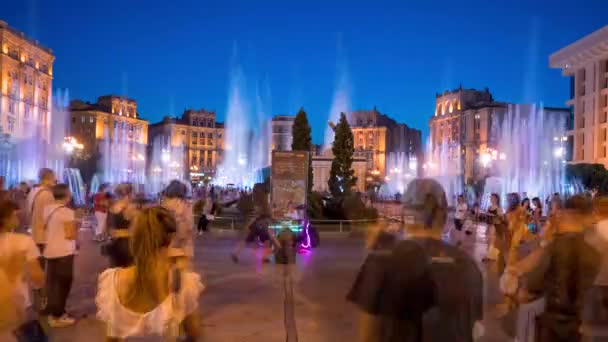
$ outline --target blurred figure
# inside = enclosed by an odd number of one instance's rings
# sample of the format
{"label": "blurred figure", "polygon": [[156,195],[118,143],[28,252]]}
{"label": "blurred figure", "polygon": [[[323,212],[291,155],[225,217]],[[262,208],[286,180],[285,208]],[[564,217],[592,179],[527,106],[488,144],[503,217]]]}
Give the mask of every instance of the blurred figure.
{"label": "blurred figure", "polygon": [[463,233],[463,229],[468,209],[465,199],[463,195],[458,195],[456,209],[454,216],[454,224],[456,241],[456,245],[459,246],[462,244]]}
{"label": "blurred figure", "polygon": [[109,207],[107,220],[112,240],[108,246],[106,253],[110,260],[110,267],[127,267],[132,265],[133,261],[129,247],[129,239],[130,235],[129,230],[132,221],[137,213],[136,209],[132,202],[132,197],[133,189],[131,184],[124,183],[117,186],[114,191],[116,199]]}
{"label": "blurred figure", "polygon": [[270,261],[269,257],[273,253],[271,248],[272,244],[278,245],[269,230],[269,226],[273,220],[267,210],[257,207],[255,211],[257,215],[246,225],[247,229],[247,235],[244,240],[239,241],[231,254],[231,258],[234,263],[238,263],[240,251],[243,249],[246,244],[250,244],[258,241],[264,245],[264,250],[262,256],[262,261],[266,263]]}
{"label": "blurred figure", "polygon": [[197,225],[198,236],[202,235],[209,230],[209,224],[214,220],[215,216],[215,204],[212,197],[210,196],[204,199],[204,203],[202,212]]}
{"label": "blurred figure", "polygon": [[504,234],[506,229],[505,218],[501,205],[500,207],[500,197],[494,193],[490,197],[490,205],[487,210],[488,224],[487,235],[488,233],[488,254],[481,260],[485,262],[496,260],[499,260],[501,265],[503,260],[498,258],[505,258]]}
{"label": "blurred figure", "polygon": [[78,228],[74,210],[68,207],[72,197],[68,184],[58,184],[53,187],[54,202],[44,208],[43,215],[45,222],[46,240],[47,244],[44,253],[47,264],[47,278],[46,287],[48,302],[46,310],[49,314],[48,319],[49,326],[56,328],[65,327],[75,324],[76,320],[66,313],[65,309],[68,296],[71,290],[73,280],[74,262],[76,251],[76,243]]}
{"label": "blurred figure", "polygon": [[159,206],[144,209],[137,216],[133,224],[130,244],[133,252],[134,265],[126,268],[113,268],[106,270],[99,276],[96,300],[97,308],[97,317],[106,324],[106,341],[117,341],[131,337],[152,335],[163,336],[165,341],[174,341],[179,339],[180,326],[185,333],[187,341],[195,341],[200,337],[199,306],[199,297],[203,289],[199,275],[193,272],[181,271],[173,265],[169,256],[169,247],[177,229],[177,223],[172,212]]}
{"label": "blurred figure", "polygon": [[27,217],[29,219],[32,236],[42,254],[45,244],[45,237],[43,213],[44,208],[54,202],[54,198],[52,192],[52,187],[57,184],[57,180],[54,171],[47,168],[40,169],[39,175],[40,185],[32,190],[28,196],[26,203]]}
{"label": "blurred figure", "polygon": [[178,264],[185,267],[189,260],[194,256],[193,247],[193,214],[191,205],[187,202],[186,197],[188,189],[186,185],[180,181],[174,180],[167,187],[164,191],[164,197],[163,206],[174,214],[177,222],[177,230],[169,249],[169,255],[177,260]]}
{"label": "blurred figure", "polygon": [[396,242],[391,233],[381,230],[368,244],[373,250],[363,264],[347,298],[361,310],[359,341],[372,342],[395,341],[471,341],[481,335],[482,327],[480,322],[483,316],[483,282],[481,273],[472,259],[458,248],[441,241],[441,237],[447,218],[447,201],[441,185],[433,180],[417,179],[410,183],[404,195],[402,215],[409,239]]}
{"label": "blurred figure", "polygon": [[12,192],[10,200],[16,203],[19,209],[18,215],[20,224],[17,230],[19,232],[26,232],[27,228],[27,215],[28,210],[26,209],[27,203],[27,197],[30,190],[28,184],[25,182],[20,182],[18,186]]}
{"label": "blurred figure", "polygon": [[102,184],[99,188],[98,192],[94,196],[93,200],[94,208],[94,215],[96,219],[96,223],[95,234],[94,240],[99,242],[105,240],[107,233],[106,229],[107,225],[107,213],[111,196],[106,192],[107,184]]}
{"label": "blurred figure", "polygon": [[18,208],[16,203],[8,200],[0,201],[0,341],[16,341],[12,333],[25,319],[27,309],[31,304],[28,287],[24,275],[28,274],[27,280],[36,288],[44,287],[44,273],[38,261],[40,254],[39,250],[31,237],[24,234],[14,233],[13,231],[19,224],[17,213]]}
{"label": "blurred figure", "polygon": [[526,292],[535,293],[545,296],[546,303],[545,311],[537,321],[539,334],[538,341],[544,342],[581,341],[582,337],[580,330],[583,317],[583,302],[596,281],[600,268],[600,253],[587,240],[585,232],[592,220],[592,207],[590,199],[580,195],[576,195],[566,200],[558,215],[558,222],[553,240],[544,248],[540,248],[506,271],[523,278]]}

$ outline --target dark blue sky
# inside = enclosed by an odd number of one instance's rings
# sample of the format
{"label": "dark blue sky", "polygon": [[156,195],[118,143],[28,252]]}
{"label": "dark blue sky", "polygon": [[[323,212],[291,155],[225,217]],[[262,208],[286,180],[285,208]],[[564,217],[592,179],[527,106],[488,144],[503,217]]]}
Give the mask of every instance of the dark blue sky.
{"label": "dark blue sky", "polygon": [[346,67],[353,109],[376,108],[398,120],[428,132],[428,118],[433,114],[435,93],[462,84],[467,88],[489,87],[496,99],[515,102],[543,101],[546,106],[563,106],[568,94],[568,83],[558,70],[548,69],[549,54],[608,23],[608,0],[554,1],[485,0],[481,1],[424,1],[423,5],[408,1],[289,1],[281,0],[151,1],[128,0],[82,1],[22,0],[3,3],[0,18],[56,51],[54,88],[69,88],[70,97],[93,101],[100,95],[112,93],[136,98],[142,116],[154,122],[168,114],[177,115],[186,107],[215,109],[221,121],[225,116],[231,66],[235,61],[242,65],[251,103],[255,102],[255,88],[270,89],[272,113],[295,113],[300,106],[305,106],[313,125],[313,141],[321,143],[338,76],[338,66]]}

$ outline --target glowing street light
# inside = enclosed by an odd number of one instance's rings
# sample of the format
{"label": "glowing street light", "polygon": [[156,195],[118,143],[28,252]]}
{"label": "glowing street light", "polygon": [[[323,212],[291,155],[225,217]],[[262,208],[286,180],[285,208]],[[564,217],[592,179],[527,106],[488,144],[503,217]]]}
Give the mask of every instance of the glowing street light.
{"label": "glowing street light", "polygon": [[84,145],[78,142],[75,137],[69,136],[64,138],[64,140],[63,147],[66,152],[66,153],[71,154],[76,150],[82,150],[84,147]]}

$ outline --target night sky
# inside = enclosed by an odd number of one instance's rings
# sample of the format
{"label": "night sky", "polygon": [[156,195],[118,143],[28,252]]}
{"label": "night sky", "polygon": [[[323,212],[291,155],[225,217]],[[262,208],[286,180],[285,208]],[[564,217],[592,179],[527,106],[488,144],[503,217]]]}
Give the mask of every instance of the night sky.
{"label": "night sky", "polygon": [[462,85],[466,88],[489,88],[496,99],[513,102],[541,101],[547,106],[563,106],[569,93],[568,82],[559,71],[548,67],[549,54],[608,23],[608,0],[554,1],[487,0],[483,1],[424,1],[425,5],[416,5],[411,1],[250,1],[162,1],[116,0],[94,1],[6,0],[0,7],[0,18],[55,51],[54,88],[69,89],[70,97],[93,101],[100,95],[115,94],[136,98],[139,110],[145,119],[156,122],[166,115],[178,115],[186,108],[205,108],[217,111],[220,122],[226,115],[231,70],[237,65],[242,66],[247,101],[255,108],[256,93],[265,95],[266,110],[272,114],[293,114],[303,105],[313,125],[313,140],[321,143],[338,79],[346,79],[353,109],[376,108],[402,122],[428,133],[428,118],[433,114],[435,93]]}

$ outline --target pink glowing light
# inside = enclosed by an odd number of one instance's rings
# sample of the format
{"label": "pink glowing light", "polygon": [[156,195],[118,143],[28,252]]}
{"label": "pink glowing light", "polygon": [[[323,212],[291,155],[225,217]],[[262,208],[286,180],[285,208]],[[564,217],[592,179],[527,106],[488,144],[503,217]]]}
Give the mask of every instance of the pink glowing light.
{"label": "pink glowing light", "polygon": [[309,234],[309,230],[310,222],[308,221],[306,221],[304,230],[306,235],[306,243],[301,243],[301,247],[307,249],[311,247],[311,240]]}

